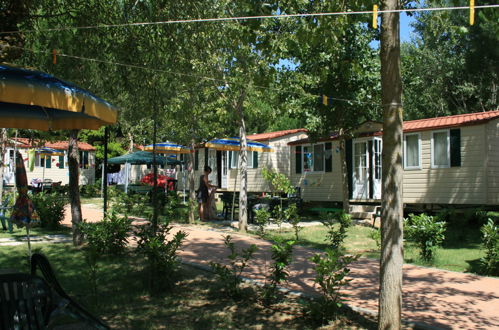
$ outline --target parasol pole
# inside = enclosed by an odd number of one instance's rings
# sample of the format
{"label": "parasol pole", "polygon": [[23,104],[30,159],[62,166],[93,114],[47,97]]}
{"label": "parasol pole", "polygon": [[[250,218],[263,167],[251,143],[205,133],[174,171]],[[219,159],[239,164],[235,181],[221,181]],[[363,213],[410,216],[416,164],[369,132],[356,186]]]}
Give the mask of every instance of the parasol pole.
{"label": "parasol pole", "polygon": [[186,195],[185,178],[185,170],[183,162],[181,165],[182,171],[182,178],[183,194],[183,204],[187,203],[186,202],[186,198],[185,195]]}
{"label": "parasol pole", "polygon": [[[14,151],[14,175],[16,175],[17,171],[16,161],[17,153],[17,146],[18,140],[17,142],[18,136],[18,131],[16,128],[15,132],[15,136]],[[16,198],[17,185],[16,180],[14,180],[14,191],[15,191],[14,195]]]}
{"label": "parasol pole", "polygon": [[28,243],[28,252],[29,260],[31,261],[32,252],[31,248],[30,235],[30,222],[29,222],[27,223],[26,224],[27,241]]}
{"label": "parasol pole", "polygon": [[41,186],[42,186],[41,190],[43,193],[44,189],[44,177],[45,173],[46,161],[46,155],[44,155],[43,162],[42,179],[42,181]]}
{"label": "parasol pole", "polygon": [[128,167],[128,162],[125,162],[125,167],[124,165],[125,173],[125,193],[126,195],[128,191],[128,187],[129,175],[128,171],[129,165]]}
{"label": "parasol pole", "polygon": [[107,159],[108,145],[108,141],[109,131],[107,126],[105,126],[105,131],[104,152],[103,173],[104,180],[103,181],[103,212],[104,216],[106,216],[107,210],[107,180],[107,163],[108,157]]}

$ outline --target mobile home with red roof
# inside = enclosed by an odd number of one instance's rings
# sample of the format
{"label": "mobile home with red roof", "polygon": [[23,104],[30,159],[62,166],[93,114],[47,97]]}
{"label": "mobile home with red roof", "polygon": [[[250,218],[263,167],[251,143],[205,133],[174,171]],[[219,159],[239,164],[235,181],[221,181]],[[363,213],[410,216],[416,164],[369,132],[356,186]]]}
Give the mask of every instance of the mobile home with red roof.
{"label": "mobile home with red roof", "polygon": [[[36,141],[31,141],[27,138],[18,138],[10,140],[6,150],[4,164],[8,165],[4,169],[4,179],[7,184],[13,184],[15,179],[14,172],[15,167],[14,156],[14,149],[19,150],[24,160],[28,181],[29,184],[33,179],[49,179],[55,182],[59,182],[63,185],[69,184],[68,155],[68,141],[61,141],[40,143]],[[95,147],[85,142],[78,142],[80,172],[79,181],[80,185],[91,184],[95,183]],[[53,156],[44,155],[36,150],[41,147],[45,147],[58,150],[62,154]],[[29,149],[35,149],[34,155],[32,171],[30,170],[29,153]]]}
{"label": "mobile home with red roof", "polygon": [[[403,198],[405,204],[421,208],[430,209],[437,206],[454,205],[470,206],[475,205],[499,206],[499,111],[484,112],[408,121],[404,122],[403,155]],[[293,183],[301,188],[302,198],[306,201],[342,202],[342,176],[338,138],[334,136],[312,143],[307,139],[290,142],[291,179]],[[354,138],[347,141],[346,150],[350,201],[356,203],[379,203],[381,199],[382,139],[382,124],[369,122],[363,125],[357,130]]]}

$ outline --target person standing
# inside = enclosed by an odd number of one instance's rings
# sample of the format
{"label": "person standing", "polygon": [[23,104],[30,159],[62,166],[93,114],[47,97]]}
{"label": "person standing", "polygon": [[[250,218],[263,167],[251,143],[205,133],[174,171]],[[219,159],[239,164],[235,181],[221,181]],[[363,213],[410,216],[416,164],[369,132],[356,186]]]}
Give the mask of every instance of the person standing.
{"label": "person standing", "polygon": [[210,184],[208,178],[208,177],[212,170],[209,166],[204,166],[204,174],[200,176],[200,180],[197,198],[198,200],[198,209],[200,220],[209,220],[210,214],[210,190],[217,187]]}

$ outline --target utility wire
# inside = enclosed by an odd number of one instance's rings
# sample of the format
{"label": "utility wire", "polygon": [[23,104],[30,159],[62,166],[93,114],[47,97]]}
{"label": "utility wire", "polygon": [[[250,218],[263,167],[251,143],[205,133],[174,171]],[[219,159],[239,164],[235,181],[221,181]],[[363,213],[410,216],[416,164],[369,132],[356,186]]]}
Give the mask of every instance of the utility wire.
{"label": "utility wire", "polygon": [[[92,58],[72,55],[61,53],[57,53],[58,56],[84,61],[87,61],[105,64],[125,67],[133,69],[138,69],[169,74],[174,75],[194,78],[212,81],[222,83],[226,83],[226,80],[218,78],[204,76],[184,73],[161,69],[152,68],[145,66],[116,62],[108,61]],[[255,85],[251,85],[254,87],[263,90],[269,90],[283,93],[296,94],[294,95],[300,94],[311,97],[323,98],[323,95],[319,95],[311,94],[306,92],[292,91],[277,88]],[[18,46],[4,45],[3,48],[13,48],[28,51],[34,53],[44,54],[52,56],[53,55],[51,51],[35,50]],[[338,98],[327,96],[329,99],[337,101],[348,102],[367,105],[378,105],[376,102],[367,102]]]}
{"label": "utility wire", "polygon": [[[80,26],[72,27],[66,26],[55,28],[32,30],[2,31],[0,35],[7,34],[32,33],[35,32],[49,32],[71,30],[82,30],[108,28],[113,28],[135,26],[143,26],[192,23],[213,22],[236,21],[262,19],[274,19],[293,18],[334,16],[351,15],[366,15],[376,13],[372,10],[368,10],[366,11],[353,11],[331,12],[310,13],[269,15],[251,16],[226,17],[216,18],[183,19],[147,22],[112,24],[107,24],[84,26]],[[464,10],[469,10],[470,6],[456,6],[454,7],[418,8],[414,8],[391,10],[378,10],[377,14],[389,13],[437,11]],[[498,8],[499,4],[494,5],[484,5],[474,6],[475,9]]]}

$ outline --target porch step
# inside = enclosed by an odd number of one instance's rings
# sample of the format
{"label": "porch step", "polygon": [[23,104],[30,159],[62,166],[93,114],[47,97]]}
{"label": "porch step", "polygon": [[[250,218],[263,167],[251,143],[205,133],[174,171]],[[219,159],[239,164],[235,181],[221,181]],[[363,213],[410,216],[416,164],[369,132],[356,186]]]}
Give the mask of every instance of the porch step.
{"label": "porch step", "polygon": [[351,204],[349,210],[350,214],[355,213],[374,213],[377,206],[378,205],[374,205],[356,204]]}
{"label": "porch step", "polygon": [[357,220],[363,220],[368,219],[370,220],[372,218],[372,214],[374,214],[374,212],[350,212],[352,219]]}

